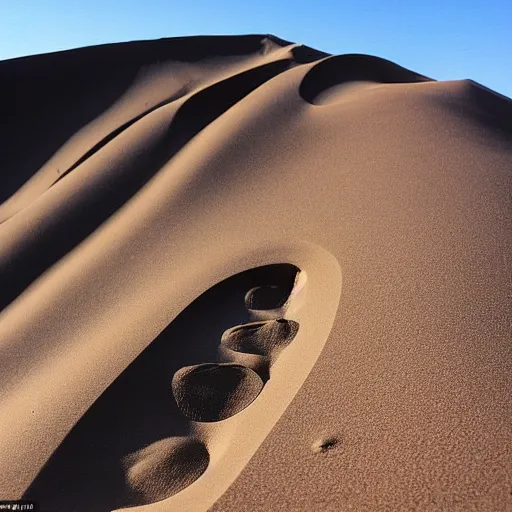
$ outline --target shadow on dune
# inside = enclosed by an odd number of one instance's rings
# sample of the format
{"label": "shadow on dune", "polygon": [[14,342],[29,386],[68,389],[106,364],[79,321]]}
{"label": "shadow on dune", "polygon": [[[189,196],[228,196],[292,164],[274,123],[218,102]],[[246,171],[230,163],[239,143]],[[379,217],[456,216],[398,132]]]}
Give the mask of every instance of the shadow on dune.
{"label": "shadow on dune", "polygon": [[[446,94],[437,96],[436,101],[456,115],[468,120],[472,120],[476,125],[492,132],[496,135],[492,140],[498,143],[503,150],[511,150],[512,122],[512,100],[472,80],[462,80],[457,82],[456,94]],[[490,143],[489,137],[485,137],[481,140],[486,145]]]}
{"label": "shadow on dune", "polygon": [[424,82],[430,79],[384,59],[367,55],[347,54],[330,57],[316,64],[305,76],[300,86],[299,93],[304,100],[315,105],[320,94],[330,88],[350,82],[400,83]]}
{"label": "shadow on dune", "polygon": [[[238,74],[211,86],[195,94],[182,105],[170,123],[167,133],[155,146],[147,149],[122,169],[122,177],[114,172],[103,176],[101,184],[88,193],[74,196],[72,203],[67,204],[64,211],[45,220],[38,233],[30,236],[25,243],[12,253],[0,272],[3,286],[0,292],[0,311],[10,303],[41,274],[81,242],[114,213],[152,178],[177,152],[210,123],[265,82],[288,69],[293,61],[287,59],[282,59]],[[90,156],[110,142],[115,137],[111,135],[86,154]],[[114,135],[118,135],[134,123],[139,117],[117,130]]]}
{"label": "shadow on dune", "polygon": [[24,57],[0,62],[0,92],[3,102],[2,113],[0,161],[0,204],[17,190],[77,131],[96,118],[119,99],[131,85],[141,67],[165,61],[195,62],[210,57],[247,55],[261,52],[265,35],[249,35],[245,36],[199,36],[103,45],[47,54]]}
{"label": "shadow on dune", "polygon": [[255,286],[267,284],[282,283],[291,289],[297,268],[287,264],[276,264],[249,270],[229,278],[211,288],[192,303],[152,342],[94,403],[67,436],[26,492],[24,498],[38,501],[43,512],[107,512],[113,509],[137,504],[127,486],[121,458],[160,440],[179,436],[184,438],[190,434],[191,424],[180,412],[172,395],[171,382],[174,373],[184,366],[218,361],[217,351],[223,332],[235,325],[249,322],[249,315],[244,303],[245,292]]}

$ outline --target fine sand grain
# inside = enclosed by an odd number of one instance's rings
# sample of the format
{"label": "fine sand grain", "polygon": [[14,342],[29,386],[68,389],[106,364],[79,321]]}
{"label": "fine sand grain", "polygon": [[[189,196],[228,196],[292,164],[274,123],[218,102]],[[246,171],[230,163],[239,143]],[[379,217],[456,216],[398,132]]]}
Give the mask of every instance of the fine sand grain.
{"label": "fine sand grain", "polygon": [[177,38],[99,46],[0,62],[0,88],[3,100],[0,163],[0,499],[36,499],[41,512],[181,512],[355,510],[512,511],[512,101],[470,80],[438,82],[375,56],[331,55],[268,35]]}

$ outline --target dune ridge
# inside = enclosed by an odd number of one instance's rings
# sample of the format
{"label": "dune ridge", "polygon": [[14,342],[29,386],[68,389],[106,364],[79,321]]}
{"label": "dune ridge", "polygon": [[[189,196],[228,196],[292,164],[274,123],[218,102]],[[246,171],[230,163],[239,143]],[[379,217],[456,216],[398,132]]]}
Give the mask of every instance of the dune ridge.
{"label": "dune ridge", "polygon": [[0,62],[0,90],[4,99],[0,187],[0,499],[38,499],[41,510],[100,512],[128,507],[136,511],[311,510],[509,510],[512,506],[512,331],[512,174],[512,101],[470,80],[439,82],[381,58],[362,55],[333,55],[268,35],[177,38],[99,46]]}

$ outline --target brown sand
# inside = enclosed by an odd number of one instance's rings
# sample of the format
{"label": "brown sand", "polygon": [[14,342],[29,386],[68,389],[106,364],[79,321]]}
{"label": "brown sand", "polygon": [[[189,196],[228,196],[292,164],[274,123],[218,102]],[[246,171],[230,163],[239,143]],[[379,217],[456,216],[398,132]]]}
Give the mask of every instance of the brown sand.
{"label": "brown sand", "polygon": [[0,499],[36,499],[42,512],[103,512],[128,507],[140,512],[408,510],[512,510],[512,102],[471,81],[437,82],[383,60],[363,55],[333,56],[270,36],[183,38],[95,47],[0,62],[0,88],[3,100],[0,213]]}

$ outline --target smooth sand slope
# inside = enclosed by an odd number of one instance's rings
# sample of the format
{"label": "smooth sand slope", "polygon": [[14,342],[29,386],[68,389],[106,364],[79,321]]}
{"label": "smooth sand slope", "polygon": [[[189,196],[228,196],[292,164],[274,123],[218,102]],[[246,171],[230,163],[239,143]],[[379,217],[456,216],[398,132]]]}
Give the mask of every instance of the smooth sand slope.
{"label": "smooth sand slope", "polygon": [[438,82],[373,56],[331,55],[270,36],[187,37],[181,38],[101,46],[0,62],[2,105],[0,173],[0,499],[36,499],[42,512],[105,512],[127,508],[139,512],[409,510],[512,511],[512,101],[470,81]]}

